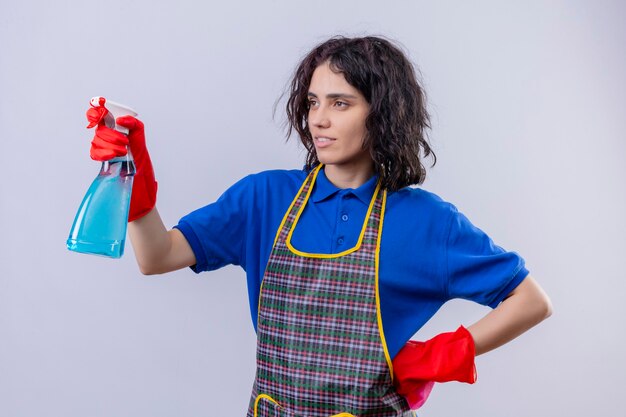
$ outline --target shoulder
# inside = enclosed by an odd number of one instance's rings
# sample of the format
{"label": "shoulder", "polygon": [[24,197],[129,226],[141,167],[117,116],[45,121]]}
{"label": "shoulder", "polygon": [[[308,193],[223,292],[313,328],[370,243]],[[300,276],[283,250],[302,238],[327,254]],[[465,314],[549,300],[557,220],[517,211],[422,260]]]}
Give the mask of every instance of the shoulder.
{"label": "shoulder", "polygon": [[385,234],[408,247],[418,248],[425,253],[431,253],[435,252],[444,245],[450,226],[451,220],[454,216],[455,206],[435,193],[422,188],[406,187],[395,192],[389,193],[385,210]]}
{"label": "shoulder", "polygon": [[300,170],[294,169],[290,170],[282,169],[276,169],[274,170],[267,170],[251,174],[244,178],[242,181],[247,181],[248,183],[257,187],[269,187],[276,188],[282,186],[286,186],[301,185],[302,181],[306,178],[307,172],[301,169]]}
{"label": "shoulder", "polygon": [[224,194],[221,198],[234,199],[244,206],[251,208],[262,210],[280,208],[285,205],[285,201],[289,203],[298,190],[307,175],[306,171],[297,169],[289,170],[276,169],[263,171],[249,174],[232,185]]}
{"label": "shoulder", "polygon": [[403,213],[422,216],[426,216],[431,220],[448,218],[458,210],[455,205],[447,201],[435,193],[422,188],[414,187],[405,187],[395,192],[389,193],[388,198],[388,209],[397,210]]}
{"label": "shoulder", "polygon": [[241,225],[251,221],[257,223],[261,219],[271,221],[274,217],[274,213],[279,212],[289,205],[299,186],[306,174],[304,170],[268,170],[249,174],[235,182],[223,192],[217,200],[193,211],[182,218],[179,223],[201,223],[205,225],[212,224],[216,227],[221,224],[225,228],[227,224],[231,229],[235,230],[237,224]]}
{"label": "shoulder", "polygon": [[285,188],[292,188],[300,185],[308,173],[303,170],[283,170],[278,169],[274,170],[267,170],[249,174],[235,182],[226,192],[226,194],[232,193],[243,192],[249,193],[252,192],[262,192],[270,190],[275,191],[281,190]]}
{"label": "shoulder", "polygon": [[303,170],[281,170],[278,169],[274,170],[268,170],[250,174],[242,179],[236,184],[247,192],[251,193],[250,197],[254,196],[263,200],[273,200],[284,196],[291,197],[299,188],[306,177],[307,172]]}

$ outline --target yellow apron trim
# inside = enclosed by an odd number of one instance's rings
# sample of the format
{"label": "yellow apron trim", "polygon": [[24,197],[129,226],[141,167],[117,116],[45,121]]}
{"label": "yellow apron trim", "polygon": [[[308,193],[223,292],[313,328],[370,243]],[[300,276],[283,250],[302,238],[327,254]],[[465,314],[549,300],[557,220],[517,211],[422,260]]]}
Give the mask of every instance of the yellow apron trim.
{"label": "yellow apron trim", "polygon": [[[286,221],[291,210],[297,201],[303,189],[307,183],[308,176],[303,182],[295,197],[292,201],[283,218],[277,230],[274,241],[272,249],[275,247],[281,231]],[[257,327],[259,322],[260,309],[261,295],[263,288],[264,280],[263,278],[260,287],[258,300],[257,307]],[[313,181],[309,190],[309,194],[313,188],[312,186],[320,170],[323,165],[319,164],[313,171]],[[271,257],[271,251],[270,254]]]}
{"label": "yellow apron trim", "polygon": [[334,254],[321,254],[302,252],[293,247],[291,243],[291,238],[300,217],[305,207],[311,193],[315,179],[315,177],[311,186],[296,216],[286,239],[286,244],[290,251],[293,253],[303,257],[328,259],[341,257],[356,251],[360,248],[365,233],[366,227],[380,187],[380,183],[378,183],[376,187],[368,208],[363,224],[356,246],[341,252]]}
{"label": "yellow apron trim", "polygon": [[[285,213],[283,218],[277,230],[274,241],[274,246],[275,246],[283,226],[286,221],[291,210],[297,201],[301,193],[307,182],[308,177],[302,184],[295,197],[292,201],[289,207]],[[319,164],[314,170],[313,173],[313,180],[310,188],[307,194],[307,200],[308,196],[311,192],[313,185],[318,174],[320,169],[322,168],[323,164]]]}
{"label": "yellow apron trim", "polygon": [[375,284],[376,306],[378,327],[381,339],[381,342],[389,369],[392,383],[394,378],[393,371],[393,365],[388,350],[383,328],[380,304],[379,283],[379,270],[380,248],[380,243],[382,239],[382,232],[386,203],[387,192],[383,189],[383,195],[380,220],[379,224],[378,237],[376,246],[375,265]]}
{"label": "yellow apron trim", "polygon": [[[355,247],[336,254],[316,254],[303,252],[296,249],[291,245],[291,237],[297,223],[310,196],[316,179],[323,164],[321,164],[313,170],[313,178],[305,199],[295,218],[286,240],[286,244],[291,251],[296,254],[301,256],[317,258],[333,258],[343,256],[353,252],[360,248],[367,224],[377,196],[380,187],[380,183],[378,183],[374,192],[368,208],[358,241]],[[378,327],[385,356],[389,369],[392,382],[393,380],[393,367],[388,350],[383,329],[380,305],[379,286],[379,270],[380,244],[382,236],[382,229],[386,204],[387,191],[383,190],[383,197],[376,250],[375,271],[375,290]],[[307,181],[305,180],[299,190],[286,212],[278,228],[274,241],[274,247],[291,210],[297,201]],[[259,394],[255,400],[254,409],[254,417],[257,417],[257,412],[258,402],[263,398],[269,400],[279,407],[283,407],[279,403],[270,396],[266,394]],[[352,414],[348,413],[341,413],[329,417],[357,417]],[[261,298],[259,295],[258,307],[257,312],[260,313],[260,304]],[[260,294],[261,294],[265,280],[261,282]],[[417,416],[414,411],[412,415]]]}
{"label": "yellow apron trim", "polygon": [[254,417],[257,417],[257,409],[259,401],[264,398],[272,402],[278,406],[278,407],[282,407],[279,403],[270,396],[266,394],[261,394],[256,397],[254,405]]}
{"label": "yellow apron trim", "polygon": [[[270,396],[266,394],[261,394],[256,397],[254,405],[254,417],[257,417],[257,414],[258,404],[261,399],[266,399],[275,404],[279,407],[282,408],[282,406],[275,400]],[[342,413],[331,416],[332,417],[357,417],[352,414],[344,412]]]}

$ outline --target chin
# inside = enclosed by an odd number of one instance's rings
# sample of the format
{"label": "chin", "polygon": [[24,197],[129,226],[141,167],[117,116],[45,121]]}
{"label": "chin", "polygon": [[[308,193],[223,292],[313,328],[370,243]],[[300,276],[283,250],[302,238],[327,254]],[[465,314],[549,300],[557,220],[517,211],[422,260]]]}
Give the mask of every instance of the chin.
{"label": "chin", "polygon": [[320,158],[318,157],[319,162],[324,165],[329,166],[336,165],[340,162],[329,158]]}
{"label": "chin", "polygon": [[321,155],[320,152],[317,152],[316,154],[317,158],[320,163],[325,165],[330,164],[334,163],[333,162],[332,158],[330,158],[326,155],[324,155],[322,151]]}

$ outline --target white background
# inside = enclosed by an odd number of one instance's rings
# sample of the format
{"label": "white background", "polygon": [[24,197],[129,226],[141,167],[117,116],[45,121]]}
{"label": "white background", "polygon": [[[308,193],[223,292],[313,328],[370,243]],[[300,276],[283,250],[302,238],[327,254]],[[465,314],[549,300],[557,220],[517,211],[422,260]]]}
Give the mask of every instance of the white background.
{"label": "white background", "polygon": [[[87,156],[92,132],[85,129],[84,113],[91,96],[102,95],[136,108],[146,125],[148,142],[159,183],[158,207],[169,228],[185,214],[216,199],[230,185],[247,174],[273,168],[300,168],[305,157],[296,140],[284,143],[282,103],[272,119],[272,110],[298,60],[312,47],[332,35],[382,34],[400,42],[421,71],[433,122],[431,139],[439,160],[423,187],[452,202],[500,245],[523,255],[531,272],[553,300],[554,316],[518,339],[477,359],[477,384],[438,384],[419,416],[620,416],[626,379],[624,307],[626,243],[625,198],[626,7],[620,1],[442,1],[308,1],[210,2],[188,1],[0,1],[0,231],[0,417],[240,416],[245,414],[254,371],[255,338],[248,309],[244,272],[234,266],[197,276],[187,269],[162,276],[141,276],[129,244],[121,261],[70,253],[64,243],[81,198],[100,167]],[[415,336],[422,339],[475,322],[490,310],[468,302],[451,301]]]}

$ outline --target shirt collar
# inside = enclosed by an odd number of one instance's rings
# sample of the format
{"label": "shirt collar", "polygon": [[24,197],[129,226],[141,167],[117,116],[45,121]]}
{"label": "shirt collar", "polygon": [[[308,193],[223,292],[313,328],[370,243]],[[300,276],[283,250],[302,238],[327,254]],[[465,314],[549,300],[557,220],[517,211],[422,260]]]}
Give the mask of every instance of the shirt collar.
{"label": "shirt collar", "polygon": [[[315,203],[322,201],[338,192],[342,191],[342,190],[330,182],[326,176],[323,167],[318,174],[315,183],[314,190],[312,191],[311,200]],[[345,189],[345,192],[353,194],[366,205],[369,205],[378,180],[378,175],[374,174],[371,178],[362,185],[355,189]]]}

